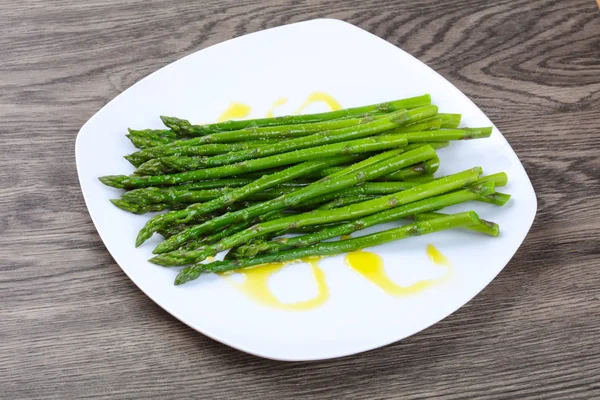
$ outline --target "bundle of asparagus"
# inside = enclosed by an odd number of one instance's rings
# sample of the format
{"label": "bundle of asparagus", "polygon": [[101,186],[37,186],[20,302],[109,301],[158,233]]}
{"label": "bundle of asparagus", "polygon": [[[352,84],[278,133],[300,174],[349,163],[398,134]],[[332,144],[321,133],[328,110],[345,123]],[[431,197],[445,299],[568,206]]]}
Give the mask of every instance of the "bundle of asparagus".
{"label": "bundle of asparagus", "polygon": [[[166,239],[155,248],[151,262],[164,266],[187,265],[177,276],[175,283],[182,284],[209,272],[222,272],[265,263],[286,261],[308,256],[332,255],[419,235],[455,228],[464,228],[492,236],[499,235],[499,225],[479,218],[473,211],[451,215],[435,212],[449,206],[469,201],[482,201],[502,206],[511,196],[494,190],[507,183],[506,173],[483,176],[480,166],[437,179],[433,176],[440,164],[435,150],[449,145],[450,141],[490,137],[491,127],[458,129],[460,114],[440,114],[427,95],[383,103],[323,113],[195,125],[177,117],[161,117],[167,130],[129,130],[128,138],[140,150],[125,157],[136,169],[133,175],[105,176],[98,179],[106,185],[126,190],[122,197],[111,201],[123,210],[139,214],[153,211],[170,210],[149,219],[136,238],[137,247],[157,232]],[[376,225],[413,217],[414,222],[392,229],[361,237],[330,242],[325,241]],[[202,262],[226,250],[230,250],[223,261]],[[300,233],[294,237],[282,236],[288,233]]]}

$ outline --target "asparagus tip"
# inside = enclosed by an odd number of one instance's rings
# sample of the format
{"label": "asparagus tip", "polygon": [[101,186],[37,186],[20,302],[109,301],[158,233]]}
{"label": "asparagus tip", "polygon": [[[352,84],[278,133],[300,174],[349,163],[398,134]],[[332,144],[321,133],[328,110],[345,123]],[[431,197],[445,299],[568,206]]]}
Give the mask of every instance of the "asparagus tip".
{"label": "asparagus tip", "polygon": [[189,268],[185,268],[179,272],[176,277],[174,283],[175,286],[181,285],[191,280],[191,278],[188,274],[188,272]]}
{"label": "asparagus tip", "polygon": [[120,199],[109,199],[111,200],[109,201],[122,210],[137,214],[141,213],[140,210],[139,206]]}
{"label": "asparagus tip", "polygon": [[124,188],[123,181],[128,178],[126,177],[128,176],[120,175],[110,175],[106,176],[103,176],[98,178],[102,183],[108,186],[116,188],[123,189]]}

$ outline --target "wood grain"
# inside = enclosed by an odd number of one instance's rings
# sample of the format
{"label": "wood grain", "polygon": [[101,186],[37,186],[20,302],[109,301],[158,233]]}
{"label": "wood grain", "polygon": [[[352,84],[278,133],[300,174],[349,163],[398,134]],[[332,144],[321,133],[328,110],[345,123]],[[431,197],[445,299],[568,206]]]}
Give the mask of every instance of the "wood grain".
{"label": "wood grain", "polygon": [[[228,398],[475,399],[600,399],[600,118],[600,16],[594,0],[448,0],[392,0],[360,1],[306,0],[224,1],[95,1],[77,2],[26,0],[15,2],[0,0],[0,399],[129,398]],[[81,125],[109,100],[149,73],[183,56],[213,44],[254,31],[318,17],[339,18],[359,26],[399,46],[434,68],[475,101],[503,132],[524,163],[538,194],[539,210],[532,231],[508,266],[488,288],[451,317],[412,337],[392,345],[352,357],[313,363],[280,363],[257,358],[216,343],[181,324],[142,294],[113,262],[96,233],[80,194],[74,161],[74,140]]]}

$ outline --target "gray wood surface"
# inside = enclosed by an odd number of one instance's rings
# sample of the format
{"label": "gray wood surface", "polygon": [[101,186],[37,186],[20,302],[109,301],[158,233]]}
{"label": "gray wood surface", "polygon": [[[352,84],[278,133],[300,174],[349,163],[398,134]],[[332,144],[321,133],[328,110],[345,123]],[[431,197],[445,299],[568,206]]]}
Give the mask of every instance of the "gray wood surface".
{"label": "gray wood surface", "polygon": [[[337,1],[329,0],[203,1],[68,1],[0,0],[0,399],[72,398],[207,398],[496,399],[600,399],[600,16],[594,0],[421,0]],[[319,17],[339,18],[357,25],[405,49],[441,73],[477,103],[506,136],[525,165],[538,195],[539,211],[531,232],[509,265],[490,286],[454,315],[417,335],[387,347],[342,359],[309,363],[284,363],[255,358],[213,341],[184,326],[152,302],[130,282],[105,249],[90,220],[79,189],[74,156],[75,137],[82,124],[112,98],[149,73],[185,55],[230,38],[266,28]]]}

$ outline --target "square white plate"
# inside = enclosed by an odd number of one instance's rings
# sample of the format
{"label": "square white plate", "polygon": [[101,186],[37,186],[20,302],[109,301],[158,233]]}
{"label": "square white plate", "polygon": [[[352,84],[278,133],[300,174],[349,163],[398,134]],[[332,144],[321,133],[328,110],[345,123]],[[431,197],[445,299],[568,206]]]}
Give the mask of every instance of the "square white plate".
{"label": "square white plate", "polygon": [[[153,73],[119,95],[96,114],[80,129],[76,144],[77,168],[84,197],[92,219],[106,247],[123,270],[141,290],[169,313],[196,330],[237,349],[263,357],[281,360],[315,360],[349,355],[386,345],[416,333],[444,318],[469,301],[491,281],[509,261],[524,239],[534,219],[537,204],[534,190],[519,160],[500,132],[495,127],[491,138],[456,143],[440,151],[441,165],[438,175],[457,172],[475,166],[483,166],[485,174],[503,171],[509,174],[509,185],[501,190],[514,195],[505,207],[470,203],[454,210],[475,209],[482,217],[500,223],[502,233],[498,239],[461,231],[441,232],[368,249],[382,256],[388,274],[402,285],[437,273],[424,252],[427,244],[432,243],[450,260],[455,270],[450,280],[413,296],[402,298],[391,297],[344,265],[344,256],[330,257],[320,262],[330,289],[330,300],[321,307],[308,311],[285,311],[264,307],[248,299],[222,277],[209,275],[179,287],[172,285],[178,269],[163,268],[147,262],[158,239],[151,240],[138,249],[134,247],[135,235],[149,217],[129,214],[113,206],[108,200],[119,197],[121,191],[104,186],[97,178],[104,175],[125,174],[134,170],[122,156],[135,150],[125,136],[127,128],[162,128],[159,115],[171,115],[189,119],[195,123],[213,122],[233,100],[252,105],[252,117],[263,117],[275,100],[285,96],[290,101],[276,110],[279,115],[293,112],[313,91],[325,92],[336,98],[345,108],[429,93],[441,112],[463,113],[462,126],[491,126],[491,121],[464,94],[430,68],[400,49],[369,33],[342,21],[321,19],[274,28],[237,38],[191,54]],[[306,265],[296,264],[270,281],[271,289],[283,299],[306,299],[315,294],[315,283]],[[304,112],[326,111],[316,106]]]}

